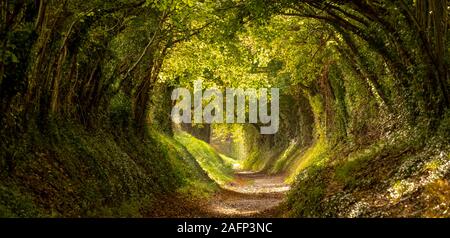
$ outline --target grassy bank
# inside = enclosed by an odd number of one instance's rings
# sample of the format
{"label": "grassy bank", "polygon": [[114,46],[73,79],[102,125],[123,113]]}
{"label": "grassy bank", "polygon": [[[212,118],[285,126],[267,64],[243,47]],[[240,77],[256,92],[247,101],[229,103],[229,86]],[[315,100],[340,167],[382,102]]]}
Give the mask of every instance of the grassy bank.
{"label": "grassy bank", "polygon": [[[136,137],[133,133],[103,129],[87,129],[77,124],[65,123],[53,123],[44,131],[32,126],[22,136],[15,138],[5,138],[3,134],[0,162],[0,217],[131,217],[154,216],[174,216],[184,211],[170,211],[180,205],[161,207],[160,199],[171,197],[173,203],[179,203],[181,199],[195,200],[206,197],[217,188],[187,149],[171,137],[151,130],[144,139]],[[197,148],[199,154],[206,148]],[[212,153],[208,150],[204,153]]]}
{"label": "grassy bank", "polygon": [[234,161],[230,158],[220,154],[215,150],[207,143],[194,137],[186,132],[176,132],[175,138],[178,142],[185,146],[188,152],[194,156],[200,165],[207,174],[212,179],[219,184],[225,184],[233,179],[232,175],[233,169],[232,170]]}
{"label": "grassy bank", "polygon": [[311,160],[308,166],[298,166],[298,172],[294,177],[293,189],[289,194],[288,199],[283,206],[284,216],[293,217],[450,217],[448,198],[450,194],[450,149],[444,128],[442,134],[429,137],[416,128],[406,131],[396,132],[382,138],[376,142],[364,147],[353,147],[347,144],[340,144],[317,152],[313,149],[298,159],[300,165]]}

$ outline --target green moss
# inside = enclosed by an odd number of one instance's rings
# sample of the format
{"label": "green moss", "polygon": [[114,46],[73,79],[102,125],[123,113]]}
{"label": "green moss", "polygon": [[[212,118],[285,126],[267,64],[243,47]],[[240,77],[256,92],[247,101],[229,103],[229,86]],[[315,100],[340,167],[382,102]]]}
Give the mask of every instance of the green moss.
{"label": "green moss", "polygon": [[314,144],[314,145],[307,149],[305,153],[301,157],[296,159],[292,164],[292,167],[289,174],[287,178],[287,182],[292,183],[299,174],[307,168],[311,166],[324,166],[328,158],[328,152],[329,146],[324,138],[319,138]]}
{"label": "green moss", "polygon": [[297,143],[293,143],[288,146],[288,147],[276,161],[274,165],[269,171],[270,173],[274,174],[278,173],[283,172],[289,169],[289,168],[296,159],[301,157],[302,152],[304,152],[304,149],[300,147]]}
{"label": "green moss", "polygon": [[[176,168],[177,172],[183,179],[185,186],[180,187],[177,191],[182,194],[187,195],[193,198],[204,198],[210,196],[211,192],[217,191],[218,187],[216,183],[208,177],[208,174],[204,171],[199,163],[194,156],[190,153],[186,147],[174,138],[165,134],[154,132],[154,135],[163,146],[165,155],[174,166]],[[234,161],[230,159],[229,162],[230,164]]]}
{"label": "green moss", "polygon": [[250,152],[250,153],[243,162],[243,168],[247,169],[245,170],[258,171],[264,167],[264,163],[267,162],[260,157],[262,157],[261,153],[262,154],[260,150],[254,150]]}
{"label": "green moss", "polygon": [[6,187],[0,184],[0,217],[38,217],[42,212],[34,204],[32,199],[29,194],[25,194],[18,190],[18,188],[13,185]]}
{"label": "green moss", "polygon": [[365,168],[370,159],[372,159],[381,151],[383,147],[374,145],[364,150],[358,151],[353,155],[346,159],[344,163],[337,167],[335,171],[335,178],[342,183],[344,183],[346,186],[355,187],[362,181],[358,179],[357,174],[358,171]]}
{"label": "green moss", "polygon": [[223,160],[221,156],[207,143],[192,136],[185,132],[176,132],[175,135],[175,139],[179,142],[186,147],[187,151],[197,160],[201,167],[205,170],[209,177],[215,181],[219,184],[224,184],[231,181],[233,179],[232,174],[233,170],[232,169],[233,164],[229,161]]}
{"label": "green moss", "polygon": [[308,170],[303,172],[303,176],[308,177],[305,179],[298,179],[294,185],[294,188],[288,195],[287,201],[285,203],[283,209],[288,217],[323,217],[322,210],[322,201],[325,195],[326,189],[326,183],[323,177],[324,170],[322,168],[314,167],[310,167]]}
{"label": "green moss", "polygon": [[161,197],[176,196],[180,193],[190,193],[193,198],[210,194],[214,189],[214,184],[202,171],[195,160],[182,145],[168,136],[149,131],[144,138],[135,136],[131,129],[116,130],[111,134],[109,129],[90,129],[71,123],[52,124],[44,132],[31,125],[28,132],[19,139],[9,139],[2,148],[1,154],[0,185],[0,217],[94,217],[141,217],[149,210],[154,209],[151,205]]}

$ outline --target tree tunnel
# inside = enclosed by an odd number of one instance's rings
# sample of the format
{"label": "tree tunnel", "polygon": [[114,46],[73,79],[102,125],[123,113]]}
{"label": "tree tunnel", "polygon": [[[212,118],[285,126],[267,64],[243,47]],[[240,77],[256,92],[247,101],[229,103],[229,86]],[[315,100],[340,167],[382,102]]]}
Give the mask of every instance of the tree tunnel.
{"label": "tree tunnel", "polygon": [[[242,0],[199,1],[183,0],[122,0],[106,1],[6,0],[0,2],[0,97],[1,101],[0,216],[46,217],[55,215],[67,217],[90,216],[177,216],[364,217],[448,217],[450,182],[450,150],[449,7],[448,0],[384,0],[372,1],[350,0]],[[202,90],[214,88],[223,93],[228,88],[251,89],[279,89],[279,127],[275,134],[261,134],[263,123],[245,121],[238,123],[174,123],[170,115],[177,102],[173,97],[174,90],[181,87],[193,93],[195,80],[203,80]],[[250,109],[244,106],[243,111],[250,114]],[[173,200],[175,205],[164,203]]]}

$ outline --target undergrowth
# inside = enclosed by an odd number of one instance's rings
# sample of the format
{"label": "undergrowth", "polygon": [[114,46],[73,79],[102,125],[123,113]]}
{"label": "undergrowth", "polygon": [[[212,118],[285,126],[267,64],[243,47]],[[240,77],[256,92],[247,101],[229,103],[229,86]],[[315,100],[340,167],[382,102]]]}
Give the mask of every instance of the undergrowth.
{"label": "undergrowth", "polygon": [[185,132],[180,132],[175,133],[175,139],[185,147],[189,153],[193,155],[199,163],[209,176],[209,177],[215,181],[219,184],[225,184],[229,182],[233,179],[233,166],[234,162],[231,158],[222,156],[218,153],[207,143],[203,141],[198,139],[191,135]]}
{"label": "undergrowth", "polygon": [[179,143],[169,136],[150,130],[145,137],[141,138],[126,130],[116,130],[113,135],[108,128],[100,129],[88,129],[75,123],[52,123],[44,131],[33,125],[19,138],[3,138],[0,162],[0,217],[139,217],[154,214],[158,208],[152,205],[163,197],[184,195],[193,199],[207,196],[216,189],[214,183],[205,175],[192,155]]}
{"label": "undergrowth", "polygon": [[420,217],[448,217],[448,200],[442,198],[450,192],[450,187],[447,180],[450,174],[450,160],[448,139],[439,134],[423,139],[428,135],[423,131],[412,127],[410,130],[398,131],[382,138],[377,142],[364,147],[353,147],[347,144],[339,144],[332,147],[313,147],[298,160],[298,172],[291,175],[294,179],[287,201],[282,206],[285,216],[294,217]]}

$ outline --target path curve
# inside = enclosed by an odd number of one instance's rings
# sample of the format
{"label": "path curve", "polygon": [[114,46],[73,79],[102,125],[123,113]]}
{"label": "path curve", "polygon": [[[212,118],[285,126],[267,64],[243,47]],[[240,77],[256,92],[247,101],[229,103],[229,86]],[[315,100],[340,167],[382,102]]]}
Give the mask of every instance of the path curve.
{"label": "path curve", "polygon": [[266,212],[277,207],[283,200],[290,187],[284,183],[284,176],[278,175],[271,176],[262,173],[244,172],[237,172],[235,175],[235,179],[230,183],[223,187],[223,190],[214,196],[207,205],[207,209],[216,217],[253,217]]}

